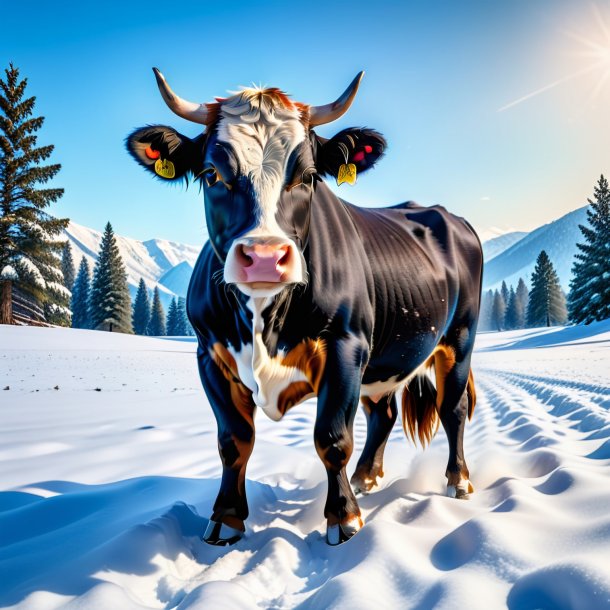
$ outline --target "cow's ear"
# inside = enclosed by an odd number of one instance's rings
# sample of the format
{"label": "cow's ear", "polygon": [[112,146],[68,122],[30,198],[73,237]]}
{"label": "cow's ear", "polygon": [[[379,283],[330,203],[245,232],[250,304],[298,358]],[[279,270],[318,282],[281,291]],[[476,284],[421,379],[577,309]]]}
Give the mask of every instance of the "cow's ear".
{"label": "cow's ear", "polygon": [[364,172],[374,166],[383,154],[387,144],[383,136],[375,130],[364,128],[346,128],[327,141],[318,137],[318,141],[316,165],[319,172],[337,177],[341,166],[347,164],[354,164],[358,173]]}
{"label": "cow's ear", "polygon": [[201,171],[203,156],[203,135],[193,140],[168,127],[164,126],[148,126],[135,131],[127,137],[126,144],[127,150],[138,163],[161,179],[171,181],[185,178],[189,171],[196,175]]}

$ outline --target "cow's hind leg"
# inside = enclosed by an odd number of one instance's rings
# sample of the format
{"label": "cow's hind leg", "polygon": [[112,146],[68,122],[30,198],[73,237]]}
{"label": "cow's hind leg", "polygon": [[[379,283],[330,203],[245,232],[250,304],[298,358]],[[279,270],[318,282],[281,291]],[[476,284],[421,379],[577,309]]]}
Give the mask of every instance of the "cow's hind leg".
{"label": "cow's hind leg", "polygon": [[361,493],[367,493],[378,484],[377,477],[383,477],[383,456],[386,443],[397,417],[397,407],[394,393],[389,393],[377,400],[367,397],[361,399],[367,421],[367,436],[365,445],[355,471],[351,479],[351,484],[356,494]]}
{"label": "cow's hind leg", "polygon": [[220,345],[216,345],[212,355],[199,354],[199,368],[202,382],[217,421],[218,431],[218,446],[222,464],[222,477],[219,492],[213,508],[213,512],[203,538],[208,544],[223,545],[235,543],[242,537],[248,512],[245,488],[246,467],[254,445],[254,405],[250,393],[237,379],[232,358]]}
{"label": "cow's hind leg", "polygon": [[447,435],[449,447],[449,457],[446,471],[447,483],[447,495],[460,499],[467,499],[474,490],[470,480],[470,476],[464,455],[463,440],[466,420],[472,415],[475,401],[474,383],[470,366],[470,351],[464,358],[460,349],[445,344],[435,355],[435,370],[437,381],[437,402],[441,423]]}

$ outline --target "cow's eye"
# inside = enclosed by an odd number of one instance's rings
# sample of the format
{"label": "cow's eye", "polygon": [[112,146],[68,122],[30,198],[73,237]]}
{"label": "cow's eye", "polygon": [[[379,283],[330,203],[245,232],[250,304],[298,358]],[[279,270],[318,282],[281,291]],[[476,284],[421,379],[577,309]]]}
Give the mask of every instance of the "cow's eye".
{"label": "cow's eye", "polygon": [[208,168],[210,169],[206,170],[204,175],[206,182],[209,187],[213,186],[218,183],[219,179],[219,175],[217,171],[213,168]]}

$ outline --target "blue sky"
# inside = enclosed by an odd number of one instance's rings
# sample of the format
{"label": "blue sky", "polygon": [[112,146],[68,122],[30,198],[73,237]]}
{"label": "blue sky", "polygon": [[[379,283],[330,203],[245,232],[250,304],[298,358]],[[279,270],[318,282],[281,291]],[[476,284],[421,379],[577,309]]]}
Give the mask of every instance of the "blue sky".
{"label": "blue sky", "polygon": [[53,212],[99,230],[110,219],[118,233],[141,239],[156,237],[197,244],[205,238],[203,199],[197,188],[167,187],[147,175],[124,152],[123,139],[133,128],[152,123],[167,124],[192,137],[201,129],[172,114],[160,98],[150,67],[159,66],[174,90],[187,99],[204,102],[251,83],[280,87],[299,101],[318,105],[334,100],[361,68],[367,72],[349,114],[318,131],[328,137],[345,127],[366,125],[382,131],[390,143],[386,156],[374,171],[360,177],[357,186],[336,189],[344,199],[363,205],[387,205],[410,199],[426,205],[439,203],[470,220],[486,237],[491,227],[530,230],[584,204],[601,172],[610,174],[610,77],[610,1],[557,0],[352,2],[151,2],[21,2],[4,9],[0,26],[0,67],[12,60],[29,80],[28,93],[37,96],[37,113],[47,117],[38,141],[57,146],[53,159],[64,166],[55,182],[67,192]]}

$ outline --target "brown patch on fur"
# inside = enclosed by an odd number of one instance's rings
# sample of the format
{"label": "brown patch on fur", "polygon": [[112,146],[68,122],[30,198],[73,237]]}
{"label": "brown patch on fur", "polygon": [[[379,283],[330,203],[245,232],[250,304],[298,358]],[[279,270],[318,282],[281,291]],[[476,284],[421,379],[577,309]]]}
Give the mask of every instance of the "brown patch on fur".
{"label": "brown patch on fur", "polygon": [[368,417],[372,412],[371,403],[373,402],[371,398],[362,395],[360,399],[363,406],[363,408]]}
{"label": "brown patch on fur", "polygon": [[277,408],[283,416],[289,409],[298,404],[308,397],[314,394],[312,386],[308,382],[302,381],[297,382],[293,382],[279,394],[277,402]]}
{"label": "brown patch on fur", "polygon": [[284,356],[281,361],[282,365],[299,369],[307,378],[313,392],[317,394],[326,362],[326,346],[323,340],[317,340],[307,339],[299,344]]}
{"label": "brown patch on fur", "polygon": [[263,104],[269,108],[278,107],[290,110],[298,110],[301,122],[307,126],[309,122],[309,112],[310,106],[306,104],[292,101],[289,96],[278,88],[273,87],[263,89],[247,88],[229,97],[216,97],[216,102],[205,103],[208,113],[208,118],[206,122],[209,131],[218,123],[223,103],[240,97],[240,103],[251,103],[252,100],[257,100],[261,106]]}
{"label": "brown patch on fur", "polygon": [[[317,394],[326,361],[325,341],[308,339],[300,343],[282,358],[276,357],[283,366],[296,368],[304,374],[308,381],[293,382],[279,394],[277,407],[282,415],[289,409],[311,395]],[[231,396],[236,407],[248,422],[253,423],[252,413],[253,404],[251,391],[244,385],[239,377],[237,366],[234,358],[222,343],[218,342],[212,346],[210,353],[214,361],[230,384]]]}
{"label": "brown patch on fur", "polygon": [[473,414],[476,403],[476,392],[473,373],[471,368],[469,375],[467,385],[468,407],[468,416],[469,420],[472,419]]}
{"label": "brown patch on fur", "polygon": [[251,392],[240,380],[235,360],[222,343],[218,342],[211,347],[210,353],[213,360],[222,372],[224,377],[229,381],[231,397],[233,403],[242,416],[247,421],[253,426],[253,411],[254,405]]}
{"label": "brown patch on fur", "polygon": [[[224,515],[220,517],[220,521],[228,526],[241,531],[245,533],[245,524],[243,520],[235,516],[229,515]],[[218,520],[213,518],[215,516],[212,516],[213,520]]]}
{"label": "brown patch on fur", "polygon": [[439,344],[434,351],[431,357],[433,359],[436,379],[436,388],[437,392],[436,401],[437,408],[440,408],[443,402],[445,391],[445,384],[446,378],[450,371],[454,368],[456,360],[455,356],[455,352],[453,348],[443,344]]}
{"label": "brown patch on fur", "polygon": [[364,524],[360,514],[348,513],[341,519],[335,515],[330,512],[327,517],[327,525],[330,526],[340,524],[345,524],[349,523],[352,519],[357,519],[359,523],[359,527],[362,528]]}

